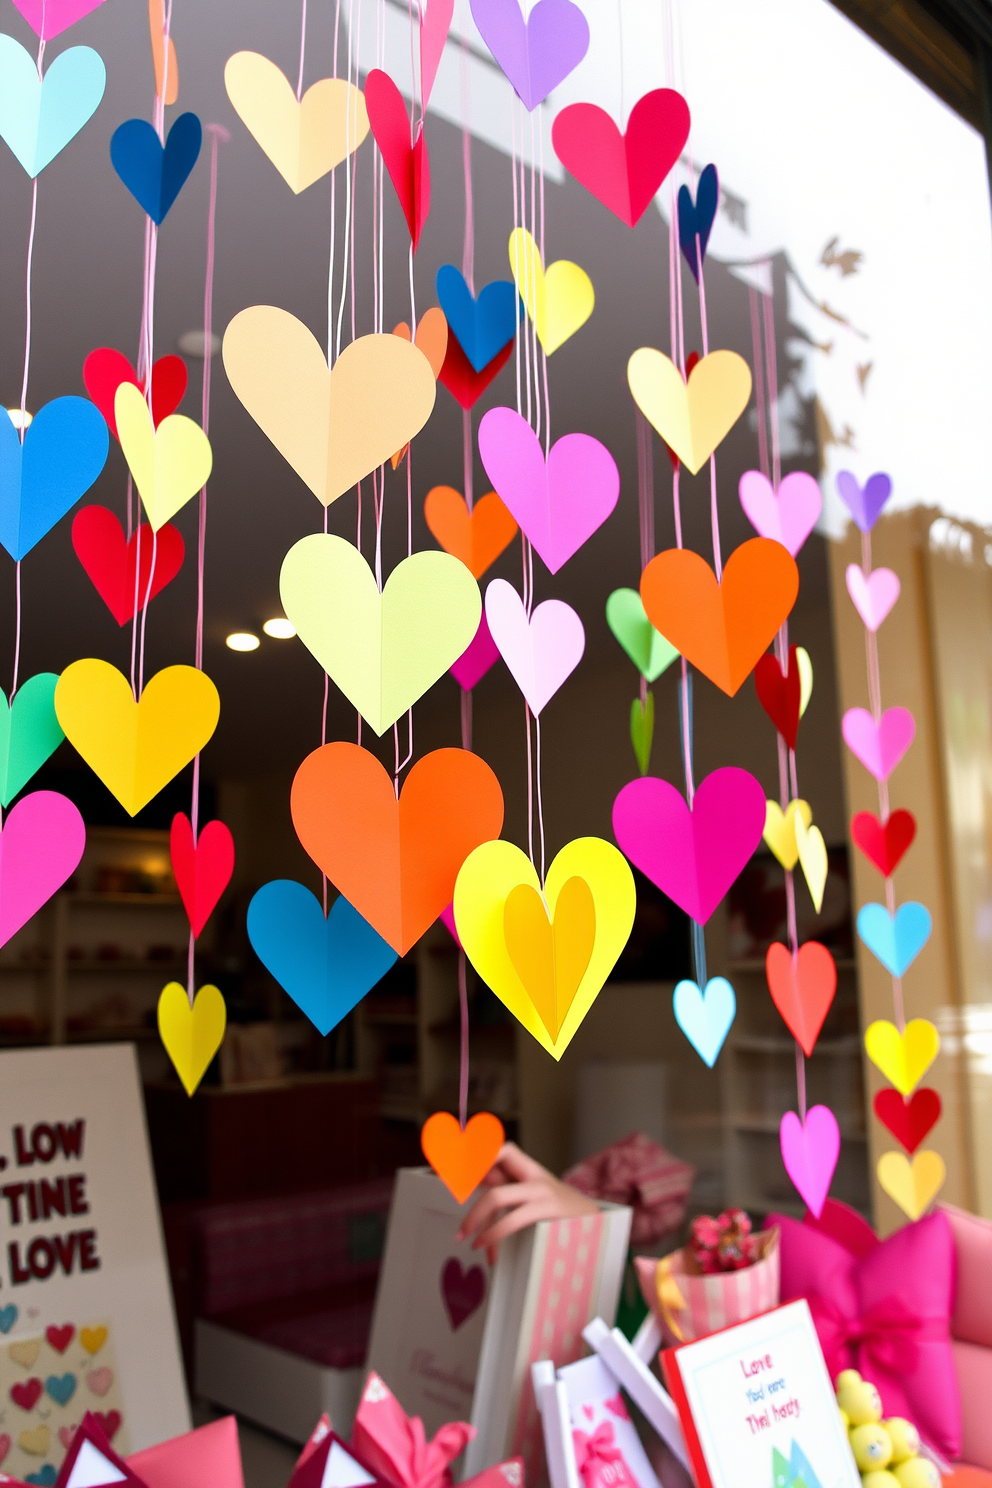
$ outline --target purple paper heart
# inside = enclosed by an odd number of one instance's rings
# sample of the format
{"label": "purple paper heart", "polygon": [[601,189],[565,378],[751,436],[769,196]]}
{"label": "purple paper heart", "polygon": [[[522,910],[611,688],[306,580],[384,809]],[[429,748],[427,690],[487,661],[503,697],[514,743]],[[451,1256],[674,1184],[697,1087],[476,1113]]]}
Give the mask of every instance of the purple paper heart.
{"label": "purple paper heart", "polygon": [[842,720],[842,734],[849,749],[879,782],[885,781],[899,763],[915,738],[915,721],[911,712],[902,706],[886,709],[877,724],[871,713],[862,708],[853,708],[846,711]]}
{"label": "purple paper heart", "polygon": [[478,437],[480,455],[492,485],[552,574],[558,571],[603,523],[615,508],[619,494],[619,473],[611,454],[599,440],[581,433],[567,434],[552,446],[546,463],[542,447],[527,421],[513,409],[499,406],[488,411],[481,421]]}
{"label": "purple paper heart", "polygon": [[837,492],[858,528],[865,533],[870,531],[891,493],[892,485],[890,477],[884,473],[876,473],[870,476],[862,489],[853,473],[845,470],[837,473],[836,480]]}
{"label": "purple paper heart", "polygon": [[449,669],[461,688],[466,691],[471,691],[499,658],[499,651],[492,637],[483,608],[476,635],[462,654]]}
{"label": "purple paper heart", "polygon": [[782,480],[776,492],[771,483],[760,471],[752,470],[743,473],[739,483],[739,497],[742,509],[759,536],[780,542],[795,558],[818,520],[823,505],[819,486],[814,477],[804,472],[793,472]]}
{"label": "purple paper heart", "polygon": [[570,0],[538,0],[525,22],[517,0],[471,0],[472,15],[484,41],[527,109],[531,112],[585,58],[590,38],[588,24],[581,10]]}
{"label": "purple paper heart", "polygon": [[102,4],[105,0],[13,0],[14,5],[34,31],[40,38],[44,28],[44,40],[50,41]]}
{"label": "purple paper heart", "polygon": [[650,776],[630,782],[618,793],[613,806],[613,829],[618,845],[630,861],[700,925],[707,921],[762,840],[766,811],[764,788],[751,773],[736,767],[724,767],[709,774],[696,789],[692,812],[678,790],[666,781]]}
{"label": "purple paper heart", "polygon": [[840,1134],[838,1124],[832,1112],[824,1105],[816,1105],[807,1110],[805,1126],[794,1111],[785,1112],[780,1124],[780,1145],[784,1166],[797,1191],[815,1218],[819,1218],[828,1194],[840,1152]]}
{"label": "purple paper heart", "polygon": [[54,792],[41,790],[23,797],[8,814],[0,836],[0,946],[4,945],[69,878],[80,862],[85,845],[85,827],[78,808],[66,797]]}

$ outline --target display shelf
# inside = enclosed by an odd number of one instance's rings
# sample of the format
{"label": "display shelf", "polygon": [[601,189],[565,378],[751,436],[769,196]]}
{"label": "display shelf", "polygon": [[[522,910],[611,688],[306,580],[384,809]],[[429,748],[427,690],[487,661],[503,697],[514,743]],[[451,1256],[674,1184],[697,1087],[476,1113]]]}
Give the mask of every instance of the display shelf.
{"label": "display shelf", "polygon": [[[727,1119],[735,1131],[778,1135],[781,1118],[759,1114],[731,1114]],[[867,1133],[863,1126],[841,1125],[841,1136],[843,1140],[862,1143],[867,1141]]]}

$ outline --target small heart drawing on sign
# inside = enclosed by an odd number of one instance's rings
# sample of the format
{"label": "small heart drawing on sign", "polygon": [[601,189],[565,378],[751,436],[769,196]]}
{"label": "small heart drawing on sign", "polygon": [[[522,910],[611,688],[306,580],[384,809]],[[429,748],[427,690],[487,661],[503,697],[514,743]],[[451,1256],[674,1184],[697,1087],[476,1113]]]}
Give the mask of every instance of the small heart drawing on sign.
{"label": "small heart drawing on sign", "polygon": [[[20,1432],[17,1439],[18,1445],[22,1451],[34,1456],[44,1456],[48,1454],[51,1438],[50,1429],[44,1425],[40,1425],[35,1428]],[[46,1463],[41,1470],[41,1475],[50,1469],[51,1477],[38,1476],[35,1481],[41,1483],[54,1483],[56,1474],[54,1467]]]}
{"label": "small heart drawing on sign", "polygon": [[464,1268],[457,1257],[449,1257],[442,1266],[440,1286],[443,1302],[453,1331],[457,1331],[468,1318],[481,1306],[486,1294],[486,1278],[482,1267],[477,1264]]}
{"label": "small heart drawing on sign", "polygon": [[12,1439],[8,1433],[2,1433],[0,1436],[0,1464],[4,1461],[9,1454],[12,1444]]}
{"label": "small heart drawing on sign", "polygon": [[60,1427],[56,1435],[64,1449],[68,1451],[80,1423],[74,1423]]}
{"label": "small heart drawing on sign", "polygon": [[56,1352],[64,1353],[75,1336],[75,1326],[70,1323],[60,1326],[51,1325],[46,1328],[45,1335],[49,1344]]}
{"label": "small heart drawing on sign", "polygon": [[447,1112],[437,1112],[428,1118],[421,1131],[421,1145],[425,1158],[459,1204],[463,1204],[490,1170],[497,1158],[505,1140],[504,1127],[497,1117],[485,1111],[472,1116],[463,1130],[454,1116]]}
{"label": "small heart drawing on sign", "polygon": [[118,1410],[113,1409],[108,1412],[100,1412],[96,1411],[92,1413],[95,1419],[109,1441],[113,1440],[123,1421],[122,1413]]}
{"label": "small heart drawing on sign", "polygon": [[795,958],[784,944],[774,942],[766,954],[766,977],[772,998],[788,1028],[807,1056],[811,1055],[827,1013],[833,1001],[837,982],[836,966],[830,951],[814,940],[801,945]]}
{"label": "small heart drawing on sign", "polygon": [[52,1399],[60,1406],[65,1406],[75,1393],[77,1386],[77,1379],[75,1375],[68,1372],[60,1376],[54,1375],[47,1376],[45,1383],[45,1389]]}
{"label": "small heart drawing on sign", "polygon": [[911,1097],[905,1097],[896,1090],[886,1088],[876,1092],[873,1102],[874,1111],[879,1120],[911,1155],[917,1149],[941,1116],[942,1102],[937,1090],[926,1087],[915,1090]]}
{"label": "small heart drawing on sign", "polygon": [[[44,1388],[42,1381],[35,1377],[16,1383],[10,1388],[10,1397],[15,1404],[25,1411],[32,1410],[42,1395]],[[37,1348],[33,1357],[37,1358]],[[11,1350],[17,1345],[10,1345]],[[21,1359],[16,1362],[25,1362]]]}
{"label": "small heart drawing on sign", "polygon": [[604,1399],[603,1403],[607,1411],[618,1419],[622,1420],[629,1421],[630,1417],[622,1396],[619,1391],[615,1395]]}
{"label": "small heart drawing on sign", "polygon": [[0,1334],[5,1334],[9,1332],[16,1322],[19,1315],[19,1310],[15,1304],[8,1304],[0,1309]]}
{"label": "small heart drawing on sign", "polygon": [[230,56],[224,68],[225,89],[234,108],[254,139],[297,196],[355,152],[370,130],[363,94],[356,86],[341,78],[323,78],[312,84],[299,99],[280,68],[262,54],[244,50]]}
{"label": "small heart drawing on sign", "polygon": [[108,1338],[108,1330],[104,1325],[95,1327],[85,1327],[80,1330],[80,1341],[84,1349],[92,1355],[98,1353]]}
{"label": "small heart drawing on sign", "polygon": [[41,1341],[38,1337],[14,1341],[8,1345],[8,1355],[15,1362],[28,1369],[34,1365],[41,1348]]}

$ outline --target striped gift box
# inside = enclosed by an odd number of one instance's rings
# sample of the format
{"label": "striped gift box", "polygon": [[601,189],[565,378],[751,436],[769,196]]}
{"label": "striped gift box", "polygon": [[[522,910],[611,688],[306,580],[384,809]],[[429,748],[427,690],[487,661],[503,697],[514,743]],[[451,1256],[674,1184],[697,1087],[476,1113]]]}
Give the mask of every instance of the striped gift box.
{"label": "striped gift box", "polygon": [[[761,1258],[752,1265],[739,1270],[705,1275],[687,1270],[684,1250],[680,1250],[660,1261],[644,1257],[634,1259],[644,1300],[660,1320],[668,1344],[695,1340],[769,1310],[779,1304],[780,1277],[779,1230],[774,1227],[755,1236],[761,1247]],[[668,1264],[668,1274],[675,1283],[685,1303],[683,1308],[663,1308],[659,1302],[657,1288],[657,1270],[666,1260]]]}

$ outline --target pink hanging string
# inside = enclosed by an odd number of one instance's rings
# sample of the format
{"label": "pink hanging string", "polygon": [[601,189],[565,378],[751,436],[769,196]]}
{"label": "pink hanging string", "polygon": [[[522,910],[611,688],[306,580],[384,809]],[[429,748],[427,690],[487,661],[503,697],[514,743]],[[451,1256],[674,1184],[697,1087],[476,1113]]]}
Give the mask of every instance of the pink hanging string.
{"label": "pink hanging string", "polygon": [[298,79],[296,94],[297,101],[302,100],[303,86],[306,40],[307,16],[307,0],[302,0],[301,34]]}

